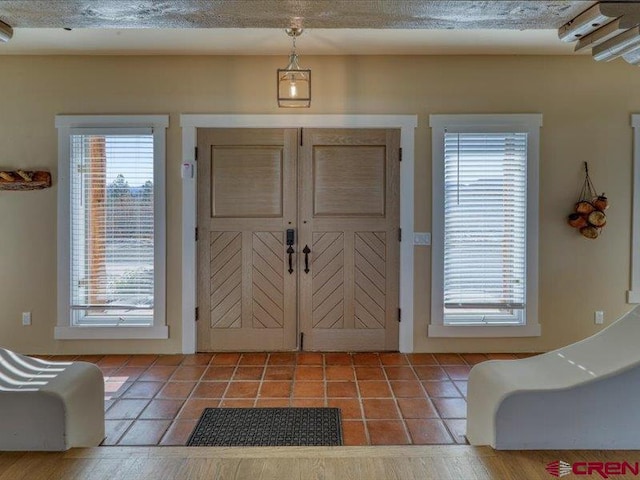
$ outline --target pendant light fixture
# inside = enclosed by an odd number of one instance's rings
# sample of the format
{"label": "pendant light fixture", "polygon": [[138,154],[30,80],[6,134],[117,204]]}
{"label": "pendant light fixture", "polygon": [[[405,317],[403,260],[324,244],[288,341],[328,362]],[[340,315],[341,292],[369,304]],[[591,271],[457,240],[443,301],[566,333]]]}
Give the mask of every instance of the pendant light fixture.
{"label": "pendant light fixture", "polygon": [[296,50],[296,38],[302,34],[303,28],[294,26],[285,30],[288,35],[292,38],[293,45],[288,64],[284,69],[277,69],[277,92],[278,106],[291,108],[310,107],[311,99],[311,69],[302,69],[299,65]]}

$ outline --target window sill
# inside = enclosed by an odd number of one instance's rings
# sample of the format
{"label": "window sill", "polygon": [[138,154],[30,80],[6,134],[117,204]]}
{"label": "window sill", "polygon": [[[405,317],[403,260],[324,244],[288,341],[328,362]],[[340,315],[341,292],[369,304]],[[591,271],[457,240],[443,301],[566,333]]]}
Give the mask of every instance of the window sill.
{"label": "window sill", "polygon": [[511,337],[536,337],[541,335],[541,327],[539,323],[534,324],[511,326],[489,326],[485,325],[471,326],[457,326],[429,325],[428,330],[428,336],[433,337],[484,338]]}
{"label": "window sill", "polygon": [[102,339],[110,340],[127,339],[141,340],[144,339],[169,339],[168,326],[138,327],[105,327],[87,326],[77,327],[59,326],[55,327],[54,336],[55,340],[79,340]]}

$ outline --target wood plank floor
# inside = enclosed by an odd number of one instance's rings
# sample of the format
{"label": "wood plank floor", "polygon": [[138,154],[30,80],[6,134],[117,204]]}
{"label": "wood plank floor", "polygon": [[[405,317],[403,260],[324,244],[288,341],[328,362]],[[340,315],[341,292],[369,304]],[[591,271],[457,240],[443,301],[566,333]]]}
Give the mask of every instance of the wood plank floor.
{"label": "wood plank floor", "polygon": [[[608,451],[525,451],[499,452],[486,447],[456,446],[388,446],[384,447],[314,447],[246,448],[158,447],[104,447],[88,449],[74,449],[63,453],[9,452],[0,453],[0,480],[115,480],[119,479],[154,480],[188,480],[297,479],[436,480],[546,480],[553,478],[544,470],[547,464],[556,460],[563,460],[569,463],[591,461],[635,462],[638,452]],[[632,475],[615,475],[615,479],[638,478]],[[596,474],[592,478],[601,478]]]}

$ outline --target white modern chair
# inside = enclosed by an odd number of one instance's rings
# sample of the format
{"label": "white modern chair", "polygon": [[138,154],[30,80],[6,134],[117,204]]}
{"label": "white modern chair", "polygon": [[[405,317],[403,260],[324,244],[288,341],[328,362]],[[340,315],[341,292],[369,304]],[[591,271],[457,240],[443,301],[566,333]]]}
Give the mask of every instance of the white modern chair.
{"label": "white modern chair", "polygon": [[526,359],[516,360],[488,361],[474,366],[469,376],[468,391],[467,438],[472,445],[488,445],[498,449],[640,449],[640,307],[636,307],[607,328],[587,339],[554,351]]}
{"label": "white modern chair", "polygon": [[43,451],[62,451],[74,447],[89,447],[99,445],[104,438],[104,381],[100,369],[91,363],[79,362],[51,362],[21,355],[0,347],[0,450]]}

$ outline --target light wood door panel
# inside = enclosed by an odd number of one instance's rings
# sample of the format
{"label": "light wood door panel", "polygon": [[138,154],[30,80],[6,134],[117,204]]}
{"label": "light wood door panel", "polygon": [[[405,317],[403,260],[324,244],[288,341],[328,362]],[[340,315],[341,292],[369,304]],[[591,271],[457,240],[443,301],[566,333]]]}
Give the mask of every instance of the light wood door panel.
{"label": "light wood door panel", "polygon": [[296,166],[298,131],[293,129],[198,129],[198,225],[200,239],[198,243],[198,347],[199,351],[250,350],[294,350],[297,344],[297,275],[289,274],[285,241],[285,229],[296,228],[297,215]]}
{"label": "light wood door panel", "polygon": [[252,242],[252,324],[253,328],[274,328],[279,329],[284,327],[284,259],[282,253],[282,246],[284,242],[284,235],[280,232],[254,232]]}
{"label": "light wood door panel", "polygon": [[396,350],[398,346],[399,216],[399,131],[375,129],[304,129],[298,161],[299,169],[300,226],[299,251],[306,245],[310,246],[309,273],[304,273],[304,254],[299,254],[299,288],[300,324],[305,350],[361,350]]}
{"label": "light wood door panel", "polygon": [[213,328],[241,328],[242,280],[242,232],[211,232],[209,236],[210,240],[210,286],[209,290],[210,300],[210,323]]}
{"label": "light wood door panel", "polygon": [[386,314],[386,295],[387,291],[386,284],[386,232],[355,232],[354,256],[354,278],[355,328],[376,329],[384,329]]}
{"label": "light wood door panel", "polygon": [[344,328],[344,236],[342,232],[322,232],[313,234],[314,255],[311,262],[312,314],[312,322],[313,328]]}
{"label": "light wood door panel", "polygon": [[283,205],[282,164],[282,146],[254,145],[249,147],[243,146],[213,146],[211,168],[211,209],[213,218],[253,218],[262,217],[281,218]]}
{"label": "light wood door panel", "polygon": [[329,216],[352,216],[359,217],[372,216],[383,217],[385,209],[385,178],[386,150],[385,146],[371,145],[317,145],[313,151],[313,187],[314,217]]}

